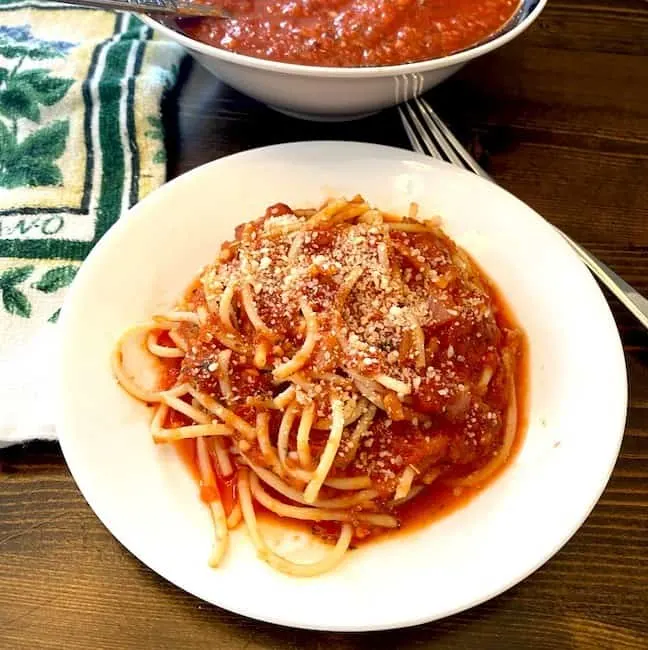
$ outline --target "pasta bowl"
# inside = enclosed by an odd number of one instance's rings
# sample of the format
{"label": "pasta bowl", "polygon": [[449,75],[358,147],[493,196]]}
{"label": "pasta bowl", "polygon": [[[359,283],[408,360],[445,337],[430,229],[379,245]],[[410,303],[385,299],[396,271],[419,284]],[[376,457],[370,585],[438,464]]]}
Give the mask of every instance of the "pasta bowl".
{"label": "pasta bowl", "polygon": [[[449,165],[406,151],[368,144],[323,142],[282,145],[249,151],[209,163],[161,187],[126,214],[94,249],[76,277],[61,315],[60,393],[57,428],[66,460],[80,489],[97,515],[124,547],[167,580],[211,603],[243,615],[283,625],[322,630],[357,631],[409,626],[447,616],[490,599],[531,574],[561,548],[582,524],[604,489],[618,453],[626,416],[627,385],[621,344],[611,313],[597,285],[562,238],[539,215],[499,187]],[[262,214],[268,204],[280,203],[317,207],[326,197],[359,194],[385,211],[405,213],[411,201],[419,204],[421,215],[440,215],[446,232],[469,252],[500,290],[527,335],[530,355],[527,430],[520,450],[504,473],[465,506],[427,526],[383,538],[348,553],[336,569],[312,579],[281,574],[259,560],[243,529],[233,531],[227,557],[216,570],[207,565],[213,533],[209,513],[197,496],[196,484],[172,447],[154,444],[149,430],[151,411],[122,392],[111,371],[111,350],[124,329],[172,306],[203,265],[212,261],[221,242],[231,238],[236,225]],[[307,558],[322,551],[310,537],[279,526],[268,532],[284,555]]]}

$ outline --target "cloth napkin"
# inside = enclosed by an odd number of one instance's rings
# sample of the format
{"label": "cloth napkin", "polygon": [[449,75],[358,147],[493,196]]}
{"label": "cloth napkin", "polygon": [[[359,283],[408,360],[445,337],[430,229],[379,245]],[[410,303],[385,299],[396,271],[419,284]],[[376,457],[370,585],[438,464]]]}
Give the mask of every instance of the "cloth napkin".
{"label": "cloth napkin", "polygon": [[54,419],[55,372],[52,365],[57,342],[57,319],[64,296],[84,258],[107,229],[130,207],[165,180],[165,152],[160,110],[162,95],[175,83],[182,50],[176,44],[160,39],[133,15],[80,8],[39,0],[0,0],[0,446],[35,438],[55,439]]}

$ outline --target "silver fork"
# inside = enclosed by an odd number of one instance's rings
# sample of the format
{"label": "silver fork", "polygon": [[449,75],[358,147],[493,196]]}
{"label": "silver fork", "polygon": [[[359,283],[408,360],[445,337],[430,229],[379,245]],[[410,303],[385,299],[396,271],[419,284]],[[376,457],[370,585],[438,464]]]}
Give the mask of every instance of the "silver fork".
{"label": "silver fork", "polygon": [[[494,183],[494,181],[462,145],[438,116],[425,99],[416,96],[398,107],[399,115],[413,150],[441,160],[446,160],[455,165],[468,170]],[[596,278],[613,293],[644,327],[648,330],[648,300],[610,268],[560,230],[556,228]]]}

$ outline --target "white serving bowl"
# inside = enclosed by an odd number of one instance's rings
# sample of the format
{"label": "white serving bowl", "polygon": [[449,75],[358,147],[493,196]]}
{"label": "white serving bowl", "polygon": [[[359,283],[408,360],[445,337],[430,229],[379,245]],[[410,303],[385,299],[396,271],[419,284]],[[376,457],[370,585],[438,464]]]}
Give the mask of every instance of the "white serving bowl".
{"label": "white serving bowl", "polygon": [[534,6],[523,20],[512,29],[481,45],[452,55],[415,63],[380,67],[361,67],[347,68],[308,66],[271,61],[234,53],[205,44],[183,35],[149,17],[142,17],[149,26],[182,46],[211,73],[234,88],[282,112],[301,118],[324,121],[340,121],[359,118],[392,106],[418,95],[439,84],[470,61],[504,45],[526,30],[536,19],[546,4],[546,0],[531,0],[528,4]]}
{"label": "white serving bowl", "polygon": [[[62,340],[57,432],[70,470],[91,507],[122,544],[153,570],[187,591],[228,610],[275,623],[313,629],[357,631],[413,625],[452,614],[489,599],[526,577],[554,554],[580,526],[600,496],[616,459],[625,423],[627,390],[623,351],[611,312],[595,281],[560,234],[531,209],[494,184],[465,171],[412,152],[369,144],[324,142],[288,144],[248,151],[201,166],[156,190],[119,220],[85,260],[67,297],[59,324]],[[295,207],[314,207],[326,197],[359,193],[384,210],[405,213],[411,201],[418,202],[422,215],[441,215],[445,231],[471,254],[499,288],[528,337],[530,355],[528,425],[522,448],[502,476],[465,506],[433,524],[353,550],[334,571],[315,578],[298,578],[279,573],[259,558],[243,527],[234,531],[225,561],[217,570],[207,564],[213,534],[209,513],[201,502],[196,484],[172,448],[152,442],[149,410],[122,391],[111,374],[110,357],[117,338],[128,327],[172,306],[203,265],[213,260],[222,241],[231,238],[236,225],[262,214],[267,206],[281,201]]]}

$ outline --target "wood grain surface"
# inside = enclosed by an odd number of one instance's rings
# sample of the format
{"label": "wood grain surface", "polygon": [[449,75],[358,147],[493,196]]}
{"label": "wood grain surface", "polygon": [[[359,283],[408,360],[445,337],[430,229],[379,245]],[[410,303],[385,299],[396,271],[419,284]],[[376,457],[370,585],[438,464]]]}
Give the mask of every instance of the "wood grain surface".
{"label": "wood grain surface", "polygon": [[[229,650],[280,649],[370,650],[374,648],[521,649],[648,649],[648,336],[615,301],[611,300],[626,352],[630,385],[630,407],[622,452],[605,493],[582,528],[554,558],[525,581],[482,606],[438,622],[406,630],[351,635],[318,633],[287,629],[245,619],[199,601],[162,580],[122,548],[97,519],[78,492],[56,443],[36,443],[0,451],[0,649],[205,648]],[[643,0],[552,0],[535,26],[509,46],[476,62],[427,96],[462,141],[476,152],[495,179],[587,247],[648,296],[648,3]],[[359,140],[407,147],[407,142],[394,110],[354,123],[331,125],[314,124],[288,119],[232,91],[196,67],[183,66],[183,83],[165,104],[171,176],[176,175],[214,158],[264,144],[313,139]]]}

